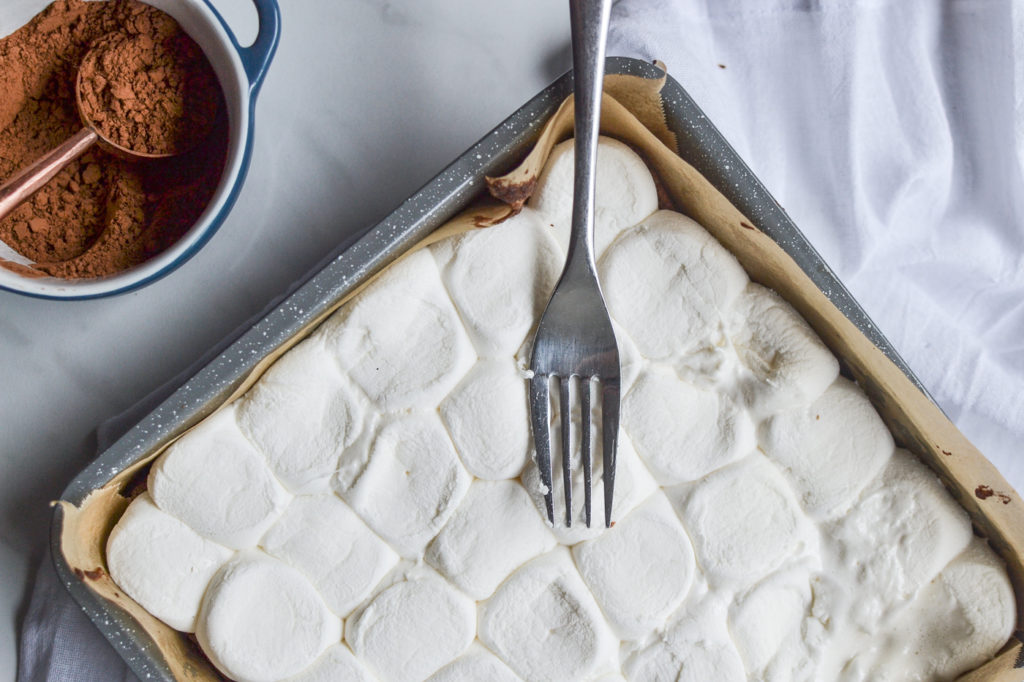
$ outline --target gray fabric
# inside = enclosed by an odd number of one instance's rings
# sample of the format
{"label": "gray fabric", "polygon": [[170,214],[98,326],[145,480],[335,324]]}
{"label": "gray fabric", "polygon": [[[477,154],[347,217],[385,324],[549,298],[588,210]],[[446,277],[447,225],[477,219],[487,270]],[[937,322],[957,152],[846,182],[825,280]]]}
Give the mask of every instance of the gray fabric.
{"label": "gray fabric", "polygon": [[30,603],[23,627],[19,653],[18,682],[128,681],[137,679],[80,608],[60,582],[48,552],[38,572]]}

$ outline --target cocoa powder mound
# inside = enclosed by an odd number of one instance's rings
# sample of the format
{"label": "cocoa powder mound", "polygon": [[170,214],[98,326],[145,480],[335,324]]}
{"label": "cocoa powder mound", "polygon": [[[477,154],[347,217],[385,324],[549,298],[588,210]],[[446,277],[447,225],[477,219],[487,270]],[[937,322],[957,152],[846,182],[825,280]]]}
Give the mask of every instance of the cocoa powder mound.
{"label": "cocoa powder mound", "polygon": [[[173,244],[191,227],[211,198],[223,171],[228,143],[227,115],[221,92],[216,87],[216,109],[211,130],[192,151],[165,159],[128,162],[96,147],[62,170],[54,179],[0,223],[0,239],[33,262],[38,272],[61,278],[93,278],[114,274],[139,264]],[[80,63],[93,45],[116,36],[151,35],[155,24],[169,31],[166,39],[178,45],[196,45],[166,14],[134,0],[57,0],[19,30],[0,41],[0,177],[5,179],[81,129],[75,101],[75,84]]]}
{"label": "cocoa powder mound", "polygon": [[215,74],[198,46],[184,35],[170,16],[164,15],[161,20],[148,22],[136,21],[134,25],[144,31],[137,34],[112,34],[94,44],[78,71],[78,95],[82,113],[97,129],[106,140],[137,153],[156,154],[177,154],[193,148],[210,133],[218,108],[219,88]]}

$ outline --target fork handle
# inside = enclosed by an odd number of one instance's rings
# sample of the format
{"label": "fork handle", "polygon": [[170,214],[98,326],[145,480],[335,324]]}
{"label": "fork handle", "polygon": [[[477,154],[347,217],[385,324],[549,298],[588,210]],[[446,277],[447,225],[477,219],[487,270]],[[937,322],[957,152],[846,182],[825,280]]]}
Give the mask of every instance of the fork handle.
{"label": "fork handle", "polygon": [[575,154],[574,195],[570,238],[567,257],[567,269],[582,266],[594,273],[594,250],[593,246],[597,150],[606,46],[611,0],[570,0],[570,13],[574,74]]}

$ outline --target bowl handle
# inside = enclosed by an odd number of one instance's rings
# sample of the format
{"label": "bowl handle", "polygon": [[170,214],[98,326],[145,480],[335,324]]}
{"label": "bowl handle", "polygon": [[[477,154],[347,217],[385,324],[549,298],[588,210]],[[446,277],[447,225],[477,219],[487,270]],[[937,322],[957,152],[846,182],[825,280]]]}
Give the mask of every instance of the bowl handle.
{"label": "bowl handle", "polygon": [[249,82],[250,99],[255,98],[279,43],[281,32],[281,21],[280,10],[277,0],[252,0],[257,12],[259,26],[256,38],[250,46],[244,47],[239,44],[233,32],[213,5],[211,0],[204,1],[217,17],[239,55]]}

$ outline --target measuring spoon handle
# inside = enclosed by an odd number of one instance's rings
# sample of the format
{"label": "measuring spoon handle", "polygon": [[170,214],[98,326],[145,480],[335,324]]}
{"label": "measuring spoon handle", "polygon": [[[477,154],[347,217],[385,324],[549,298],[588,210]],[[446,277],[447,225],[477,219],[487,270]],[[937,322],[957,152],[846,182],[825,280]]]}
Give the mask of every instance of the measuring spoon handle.
{"label": "measuring spoon handle", "polygon": [[89,127],[83,127],[79,132],[28,166],[20,170],[0,187],[0,220],[3,219],[56,175],[63,168],[86,151],[99,139],[97,133]]}

